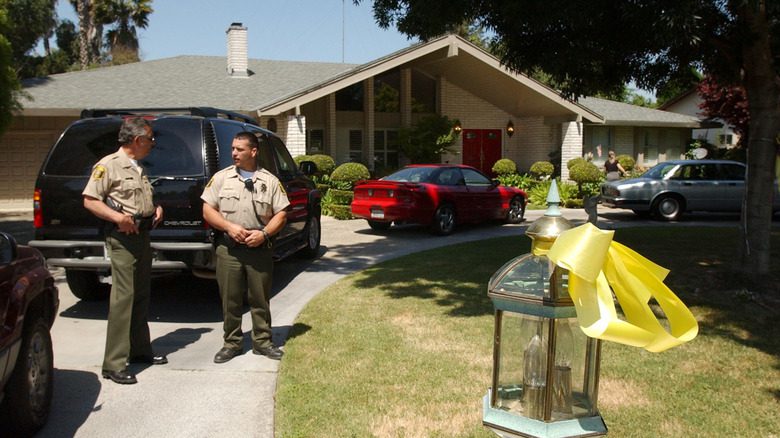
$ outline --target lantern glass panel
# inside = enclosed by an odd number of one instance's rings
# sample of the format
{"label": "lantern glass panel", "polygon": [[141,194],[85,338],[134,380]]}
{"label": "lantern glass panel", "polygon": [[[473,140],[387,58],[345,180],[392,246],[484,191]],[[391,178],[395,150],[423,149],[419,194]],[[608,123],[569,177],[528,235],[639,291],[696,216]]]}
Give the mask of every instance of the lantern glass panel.
{"label": "lantern glass panel", "polygon": [[[545,256],[539,256],[532,254],[525,254],[509,261],[493,275],[489,283],[489,290],[500,293],[523,296],[536,299],[553,299],[568,298],[568,278],[567,271],[558,268]],[[551,290],[551,284],[561,286],[555,290]]]}
{"label": "lantern glass panel", "polygon": [[500,350],[498,360],[498,373],[494,392],[496,398],[494,407],[525,416],[531,416],[529,411],[540,412],[543,401],[543,397],[546,375],[546,361],[548,354],[548,345],[547,338],[549,319],[510,312],[504,312],[501,319]]}
{"label": "lantern glass panel", "polygon": [[554,363],[550,379],[552,394],[552,420],[556,421],[594,415],[595,411],[593,378],[595,378],[593,365],[589,366],[587,358],[595,346],[595,342],[586,337],[580,328],[576,318],[555,319],[555,348]]}

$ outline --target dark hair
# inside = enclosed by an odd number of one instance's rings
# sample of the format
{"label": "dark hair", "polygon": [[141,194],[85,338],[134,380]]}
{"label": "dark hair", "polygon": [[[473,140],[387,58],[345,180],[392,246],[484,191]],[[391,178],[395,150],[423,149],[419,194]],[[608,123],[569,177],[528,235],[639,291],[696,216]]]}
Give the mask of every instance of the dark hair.
{"label": "dark hair", "polygon": [[256,135],[249,131],[241,131],[234,136],[234,140],[247,140],[251,149],[259,149],[259,141]]}
{"label": "dark hair", "polygon": [[118,136],[118,142],[120,145],[124,145],[132,143],[135,137],[147,135],[146,128],[147,127],[151,128],[151,123],[147,120],[141,117],[129,117],[131,118],[126,118],[120,128]]}

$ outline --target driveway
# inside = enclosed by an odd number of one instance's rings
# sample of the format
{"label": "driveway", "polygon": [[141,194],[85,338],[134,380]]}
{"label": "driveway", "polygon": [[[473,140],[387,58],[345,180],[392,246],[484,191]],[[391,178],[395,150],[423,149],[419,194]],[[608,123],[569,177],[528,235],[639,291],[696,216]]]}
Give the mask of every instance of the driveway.
{"label": "driveway", "polygon": [[[51,416],[40,437],[95,436],[147,437],[152,436],[205,437],[220,435],[246,437],[272,437],[275,387],[279,363],[260,356],[244,354],[225,364],[213,364],[213,355],[222,345],[221,312],[215,283],[179,276],[154,279],[150,316],[150,327],[155,350],[168,355],[170,362],[167,366],[134,366],[140,383],[128,386],[117,385],[99,378],[105,339],[106,302],[79,302],[70,292],[61,272],[55,272],[61,299],[60,312],[52,331],[55,359],[55,388]],[[448,237],[433,236],[418,227],[395,228],[383,233],[373,232],[363,220],[338,221],[323,216],[322,256],[315,260],[289,259],[276,265],[272,307],[275,342],[283,344],[299,312],[311,298],[338,279],[382,261],[431,248],[487,238],[520,235],[530,223],[544,211],[527,211],[527,222],[517,225],[489,225],[465,227]],[[601,211],[600,224],[605,227],[634,226],[646,223],[629,212]],[[8,230],[11,225],[23,233],[29,228],[28,218],[2,218],[0,229]],[[583,223],[586,217],[582,210],[564,210],[564,215],[575,223]],[[718,225],[736,226],[737,217]],[[250,328],[249,316],[245,313],[243,327]],[[244,349],[250,349],[247,336]]]}

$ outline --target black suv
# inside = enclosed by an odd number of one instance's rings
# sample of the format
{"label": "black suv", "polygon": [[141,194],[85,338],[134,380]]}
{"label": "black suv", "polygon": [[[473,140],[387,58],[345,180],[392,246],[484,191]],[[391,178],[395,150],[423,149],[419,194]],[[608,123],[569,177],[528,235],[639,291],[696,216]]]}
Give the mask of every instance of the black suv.
{"label": "black suv", "polygon": [[283,184],[290,202],[287,225],[274,241],[274,257],[278,260],[300,251],[304,256],[315,257],[319,253],[320,233],[321,196],[308,176],[317,170],[313,162],[303,162],[299,170],[281,139],[273,133],[257,126],[253,120],[243,115],[212,108],[188,108],[184,109],[89,110],[82,111],[82,119],[70,124],[50,151],[40,170],[34,194],[34,215],[35,239],[28,244],[43,251],[51,267],[65,267],[67,282],[72,292],[80,299],[97,299],[105,297],[110,287],[105,279],[110,273],[110,260],[106,259],[100,221],[83,208],[81,193],[87,182],[93,165],[103,156],[116,151],[118,131],[124,117],[141,115],[151,121],[157,145],[142,162],[155,189],[155,202],[161,204],[164,210],[164,220],[151,234],[154,257],[152,270],[157,273],[189,270],[198,277],[214,278],[214,258],[209,226],[203,219],[201,196],[204,186],[217,171],[232,164],[231,149],[233,136],[240,131],[253,131],[260,139],[259,164],[277,176]]}

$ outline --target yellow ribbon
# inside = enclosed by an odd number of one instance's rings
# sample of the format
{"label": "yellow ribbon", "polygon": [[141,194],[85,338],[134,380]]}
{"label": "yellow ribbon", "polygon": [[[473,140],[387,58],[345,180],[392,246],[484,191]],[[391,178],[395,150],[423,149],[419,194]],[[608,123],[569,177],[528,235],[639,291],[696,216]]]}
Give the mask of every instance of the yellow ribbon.
{"label": "yellow ribbon", "polygon": [[[603,231],[589,223],[563,232],[550,247],[535,244],[534,253],[538,255],[546,254],[557,265],[569,271],[569,293],[574,303],[581,328],[585,334],[591,337],[643,348],[652,352],[660,352],[693,339],[698,334],[698,325],[692,313],[682,302],[662,281],[670,271],[657,265],[625,246],[612,241],[614,231]],[[661,324],[648,303],[653,297],[665,314],[669,324],[669,331]],[[618,318],[613,298],[612,290],[625,316],[625,321]]]}

